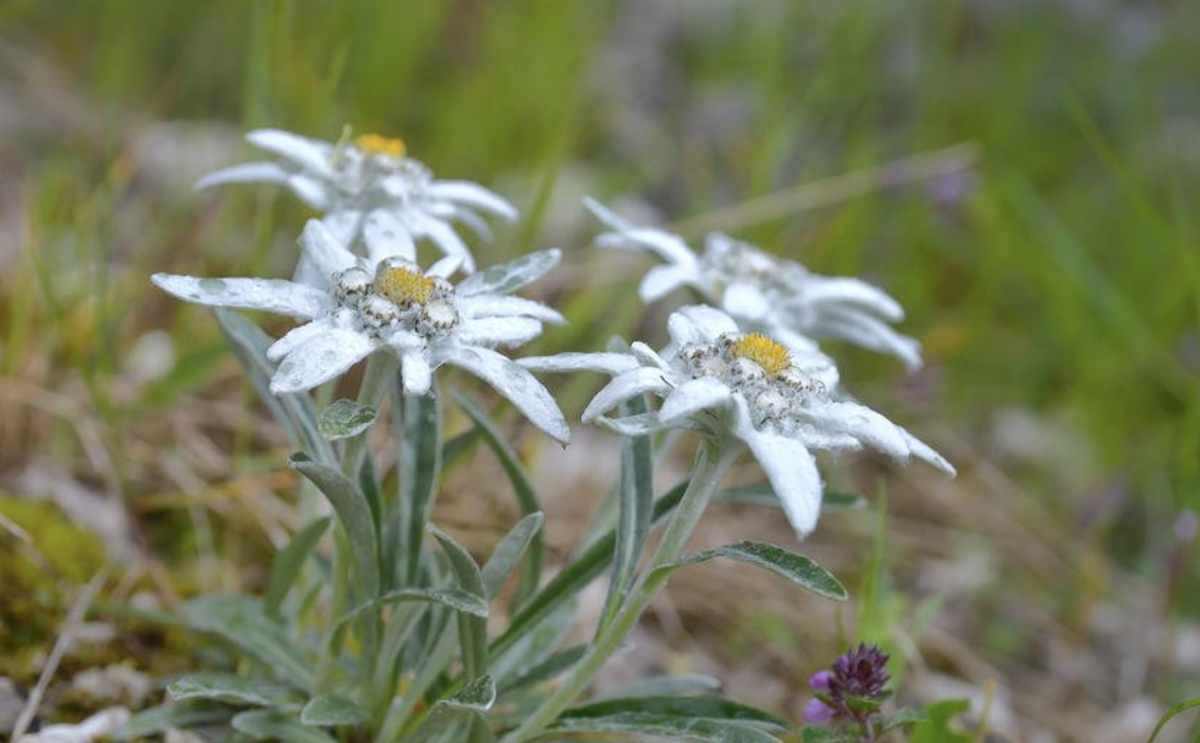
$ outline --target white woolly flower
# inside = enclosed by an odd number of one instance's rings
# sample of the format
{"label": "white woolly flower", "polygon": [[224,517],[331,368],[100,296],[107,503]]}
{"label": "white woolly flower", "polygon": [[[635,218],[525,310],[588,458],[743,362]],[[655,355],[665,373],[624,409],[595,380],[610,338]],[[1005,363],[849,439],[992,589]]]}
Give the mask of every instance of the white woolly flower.
{"label": "white woolly flower", "polygon": [[921,367],[920,343],[895,331],[889,324],[904,319],[902,307],[883,290],[855,278],[829,277],[812,273],[798,263],[772,255],[720,233],[708,234],[703,254],[696,255],[682,238],[660,229],[634,226],[593,200],[586,199],[588,209],[612,231],[601,234],[595,241],[598,247],[649,252],[666,261],[666,265],[655,266],[644,277],[639,289],[643,301],[654,301],[682,286],[692,286],[709,302],[720,307],[745,328],[765,332],[794,350],[815,349],[812,339],[834,338],[898,357],[910,370]]}
{"label": "white woolly flower", "polygon": [[[671,342],[660,355],[639,341],[632,344],[630,353],[581,353],[520,359],[520,364],[536,371],[595,370],[613,375],[613,380],[598,393],[583,413],[583,422],[595,422],[627,435],[638,435],[666,427],[698,429],[719,439],[731,434],[746,444],[765,472],[792,525],[801,538],[815,529],[823,488],[812,450],[844,451],[870,447],[904,462],[914,455],[953,475],[954,468],[934,450],[868,407],[832,395],[837,376],[827,356],[790,350],[762,334],[742,334],[731,317],[708,306],[689,306],[671,314],[668,323]],[[663,399],[658,411],[624,418],[608,418],[604,415],[626,400],[649,392]]]}
{"label": "white woolly flower", "polygon": [[302,392],[335,378],[375,351],[388,350],[400,358],[404,390],[423,394],[431,388],[431,372],[442,364],[457,366],[485,380],[541,429],[565,444],[569,434],[567,424],[550,394],[529,372],[493,349],[521,345],[540,335],[544,323],[563,323],[561,314],[535,301],[507,295],[546,274],[561,258],[558,249],[542,250],[472,275],[455,286],[446,280],[458,259],[448,256],[423,273],[416,265],[394,256],[374,264],[352,254],[318,220],[310,220],[299,240],[306,259],[323,282],[316,284],[274,279],[242,278],[202,278],[158,273],[151,278],[157,286],[181,299],[210,306],[269,311],[306,320],[270,346],[266,356],[279,365],[271,380],[270,390],[277,394]]}
{"label": "white woolly flower", "polygon": [[[511,220],[517,217],[516,209],[506,200],[473,182],[434,180],[428,167],[406,155],[403,141],[367,134],[347,142],[333,143],[316,140],[279,130],[265,129],[250,132],[246,138],[252,145],[279,156],[278,162],[253,162],[236,165],[211,174],[198,181],[197,189],[228,183],[267,183],[284,185],[309,206],[325,214],[322,219],[337,238],[350,247],[360,243],[373,264],[393,255],[416,261],[416,241],[427,238],[448,256],[459,257],[461,269],[470,274],[476,268],[468,247],[450,224],[459,220],[487,240],[492,233],[480,212]],[[302,264],[297,277],[305,281],[314,278],[306,264]]]}

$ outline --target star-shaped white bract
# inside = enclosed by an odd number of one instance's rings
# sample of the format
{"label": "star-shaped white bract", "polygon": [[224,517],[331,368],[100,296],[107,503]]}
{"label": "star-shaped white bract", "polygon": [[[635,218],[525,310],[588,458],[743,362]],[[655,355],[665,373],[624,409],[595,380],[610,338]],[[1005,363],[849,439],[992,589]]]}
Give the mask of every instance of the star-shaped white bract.
{"label": "star-shaped white bract", "polygon": [[[451,224],[462,221],[485,240],[492,234],[481,213],[513,221],[518,213],[508,201],[477,184],[464,181],[435,180],[426,165],[406,156],[402,141],[369,134],[336,144],[273,129],[251,131],[246,139],[255,146],[278,156],[276,162],[253,162],[236,165],[208,175],[197,182],[197,189],[229,183],[268,183],[286,186],[303,202],[324,214],[322,219],[340,242],[353,248],[358,244],[373,263],[395,255],[415,262],[417,240],[430,239],[445,255],[458,257],[460,269],[470,274],[476,268],[470,250]],[[297,270],[299,280],[314,279],[306,263]]]}
{"label": "star-shaped white bract", "polygon": [[[614,375],[583,412],[583,422],[595,422],[627,435],[641,435],[664,427],[697,429],[720,440],[731,435],[744,442],[761,465],[795,530],[802,537],[812,531],[817,523],[823,487],[812,453],[816,450],[843,451],[870,447],[904,462],[914,455],[953,475],[953,467],[938,453],[869,407],[833,396],[837,375],[828,358],[821,354],[790,350],[763,335],[741,333],[733,319],[716,308],[690,305],[672,314],[667,322],[671,341],[660,355],[642,343],[632,344],[630,353],[582,353],[520,359],[520,364],[536,371],[594,370]],[[621,418],[609,418],[604,415],[626,400],[649,392],[663,399],[656,412]]]}
{"label": "star-shaped white bract", "polygon": [[903,319],[903,308],[885,292],[861,280],[845,277],[829,277],[811,273],[797,262],[773,256],[747,243],[736,241],[719,232],[707,235],[704,252],[697,256],[682,238],[660,229],[634,226],[590,198],[585,202],[590,211],[611,230],[596,237],[598,247],[652,253],[667,263],[649,270],[640,285],[640,294],[644,301],[654,301],[682,286],[694,287],[707,301],[723,309],[746,329],[762,331],[797,351],[816,347],[812,339],[834,338],[898,357],[910,370],[921,367],[920,343],[895,331],[889,324]]}
{"label": "star-shaped white bract", "polygon": [[430,391],[432,371],[444,364],[458,366],[486,381],[543,431],[565,443],[570,431],[551,394],[530,373],[494,349],[521,345],[541,334],[544,323],[563,323],[563,317],[551,308],[510,294],[545,274],[560,260],[560,250],[538,251],[472,275],[455,286],[446,280],[458,258],[446,257],[425,272],[401,258],[391,257],[374,264],[347,251],[319,220],[309,220],[299,243],[318,283],[256,278],[204,278],[158,273],[151,278],[158,287],[184,300],[209,306],[259,310],[288,315],[305,320],[269,347],[267,357],[280,363],[271,380],[270,390],[278,395],[304,391],[335,378],[378,349],[398,355],[405,391],[418,394]]}

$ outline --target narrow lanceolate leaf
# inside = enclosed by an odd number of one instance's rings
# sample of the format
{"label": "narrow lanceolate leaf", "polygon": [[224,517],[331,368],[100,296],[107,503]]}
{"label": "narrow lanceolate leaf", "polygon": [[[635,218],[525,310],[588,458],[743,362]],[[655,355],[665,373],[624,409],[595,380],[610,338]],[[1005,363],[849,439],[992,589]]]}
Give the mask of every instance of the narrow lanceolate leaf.
{"label": "narrow lanceolate leaf", "polygon": [[419,743],[434,738],[454,725],[469,725],[470,732],[467,739],[471,741],[491,739],[484,715],[494,703],[496,698],[496,687],[494,681],[490,676],[485,675],[468,681],[454,697],[437,702],[426,719],[408,740]]}
{"label": "narrow lanceolate leaf", "polygon": [[300,689],[307,690],[312,686],[313,671],[301,651],[291,643],[281,625],[270,619],[259,601],[248,596],[205,596],[185,602],[183,612],[189,626],[195,630],[216,635],[275,672],[285,681]]}
{"label": "narrow lanceolate leaf", "polygon": [[300,715],[301,724],[312,727],[325,727],[347,725],[356,725],[366,720],[367,714],[357,703],[346,697],[335,694],[325,694],[311,699],[303,708]]}
{"label": "narrow lanceolate leaf", "polygon": [[223,722],[228,720],[237,710],[228,706],[203,699],[196,699],[183,702],[158,705],[141,711],[135,714],[124,724],[107,736],[115,741],[124,741],[144,739],[162,733],[171,728],[187,729],[192,727]]}
{"label": "narrow lanceolate leaf", "polygon": [[206,699],[238,706],[288,707],[298,705],[299,700],[293,689],[267,678],[258,678],[226,673],[196,673],[174,680],[167,687],[167,692],[172,700]]}
{"label": "narrow lanceolate leaf", "polygon": [[561,257],[561,250],[551,248],[530,253],[508,262],[494,265],[484,270],[471,275],[458,284],[457,293],[462,297],[479,294],[509,294],[542,277],[557,265]]}
{"label": "narrow lanceolate leaf", "polygon": [[329,526],[330,519],[326,517],[312,522],[297,532],[283,549],[278,553],[273,561],[271,573],[264,601],[265,608],[268,614],[277,617],[282,603],[307,559],[311,554]]}
{"label": "narrow lanceolate leaf", "polygon": [[505,693],[540,683],[553,678],[573,666],[585,653],[588,649],[588,645],[577,645],[554,653],[541,662],[520,672],[501,682],[500,687],[500,692]]}
{"label": "narrow lanceolate leaf", "polygon": [[[554,578],[522,605],[513,616],[509,627],[492,645],[490,649],[493,656],[506,651],[517,643],[520,637],[563,604],[570,600],[609,565],[613,557],[616,540],[615,529],[596,540],[582,553],[559,572]],[[678,485],[655,502],[652,523],[656,524],[677,506],[685,491],[687,482]]]}
{"label": "narrow lanceolate leaf", "polygon": [[272,413],[277,422],[283,427],[296,447],[314,453],[319,459],[332,460],[332,455],[327,442],[323,440],[318,431],[316,410],[309,396],[303,395],[276,396],[269,391],[270,380],[275,371],[275,365],[266,359],[266,350],[273,341],[264,332],[241,314],[230,310],[216,309],[215,314],[217,321],[261,399]]}
{"label": "narrow lanceolate leaf", "polygon": [[611,699],[619,697],[634,697],[679,696],[697,694],[705,692],[715,692],[721,688],[720,680],[712,676],[698,673],[651,677],[622,686],[611,693],[598,695],[597,699]]}
{"label": "narrow lanceolate leaf", "polygon": [[[651,445],[648,435],[623,438],[619,492],[619,507],[613,570],[606,602],[596,632],[598,636],[623,605],[634,576],[650,527],[653,508],[653,467]],[[646,410],[645,399],[639,396],[628,401],[621,406],[621,417],[643,414]]]}
{"label": "narrow lanceolate leaf", "polygon": [[417,602],[443,605],[457,612],[485,620],[488,615],[488,604],[484,598],[476,594],[457,588],[410,588],[391,591],[378,598],[356,607],[340,617],[332,626],[335,631],[343,627],[350,622],[368,613],[388,604]]}
{"label": "narrow lanceolate leaf", "polygon": [[536,512],[521,519],[499,542],[488,560],[481,569],[484,591],[489,598],[495,596],[516,567],[527,548],[540,532],[544,519],[542,512]]}
{"label": "narrow lanceolate leaf", "polygon": [[812,559],[773,544],[749,541],[737,543],[699,552],[659,568],[658,577],[662,579],[681,567],[696,564],[720,557],[731,559],[760,567],[788,580],[801,588],[821,596],[839,601],[845,601],[849,596],[841,583],[828,571]]}
{"label": "narrow lanceolate leaf", "polygon": [[270,740],[285,743],[337,743],[336,739],[323,731],[303,725],[295,716],[272,710],[255,710],[240,713],[233,717],[231,723],[234,729],[256,740]]}
{"label": "narrow lanceolate leaf", "polygon": [[619,713],[604,717],[563,717],[546,731],[546,736],[574,733],[585,733],[607,735],[637,735],[676,740],[698,741],[702,743],[779,743],[779,739],[757,727],[737,722],[703,718],[690,718],[654,713]]}
{"label": "narrow lanceolate leaf", "polygon": [[334,468],[314,462],[303,453],[296,453],[289,460],[289,465],[314,483],[330,502],[341,523],[346,530],[355,561],[357,579],[368,596],[378,595],[379,589],[379,569],[376,525],[367,498],[351,480]]}
{"label": "narrow lanceolate leaf", "polygon": [[[500,462],[511,483],[521,512],[525,516],[542,511],[539,500],[525,469],[504,436],[496,426],[490,415],[469,398],[455,391],[454,398],[461,408],[472,420],[486,443]],[[529,543],[527,569],[522,572],[514,603],[519,606],[536,590],[541,574],[543,559],[543,545],[540,532]]]}
{"label": "narrow lanceolate leaf", "polygon": [[787,722],[765,711],[716,696],[637,696],[614,698],[570,709],[563,713],[564,718],[602,718],[629,713],[650,714],[696,719],[703,718],[730,721],[735,721],[781,732],[790,729]]}
{"label": "narrow lanceolate leaf", "polygon": [[320,433],[326,440],[333,441],[352,437],[364,432],[369,428],[376,418],[377,412],[374,408],[348,399],[343,398],[335,401],[322,411],[318,419],[318,429]]}
{"label": "narrow lanceolate leaf", "polygon": [[403,411],[401,454],[402,458],[400,507],[397,511],[400,519],[398,540],[407,550],[401,560],[404,567],[404,585],[410,585],[417,582],[422,547],[428,515],[436,495],[442,468],[441,416],[437,393],[425,395],[403,394],[397,396]]}
{"label": "narrow lanceolate leaf", "polygon": [[[458,620],[459,624],[460,645],[465,675],[472,678],[484,676],[488,660],[488,653],[486,620],[480,617],[460,613]],[[480,569],[468,552],[450,536],[430,525],[427,529],[437,540],[446,555],[462,589],[486,602],[487,598]]]}
{"label": "narrow lanceolate leaf", "polygon": [[[715,498],[716,501],[758,506],[783,507],[769,483],[764,482],[727,488],[719,492]],[[830,511],[863,508],[867,500],[860,495],[844,491],[826,489],[822,497],[821,511]]]}

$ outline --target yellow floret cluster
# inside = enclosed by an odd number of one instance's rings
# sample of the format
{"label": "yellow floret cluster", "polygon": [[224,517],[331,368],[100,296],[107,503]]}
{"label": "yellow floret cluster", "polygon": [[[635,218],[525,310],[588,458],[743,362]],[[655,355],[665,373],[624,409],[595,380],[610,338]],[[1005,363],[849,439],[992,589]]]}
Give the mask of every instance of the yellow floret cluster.
{"label": "yellow floret cluster", "polygon": [[376,134],[364,134],[354,139],[354,146],[359,150],[369,155],[383,155],[399,159],[404,157],[406,153],[406,147],[404,141],[398,138],[390,138]]}
{"label": "yellow floret cluster", "polygon": [[733,355],[753,361],[761,367],[768,376],[774,377],[791,367],[791,360],[789,351],[783,346],[763,334],[753,333],[744,336],[734,342],[731,351]]}
{"label": "yellow floret cluster", "polygon": [[382,270],[375,279],[375,290],[399,306],[403,306],[413,303],[423,305],[428,302],[434,291],[435,279],[431,277],[426,277],[417,271],[399,267],[390,267]]}

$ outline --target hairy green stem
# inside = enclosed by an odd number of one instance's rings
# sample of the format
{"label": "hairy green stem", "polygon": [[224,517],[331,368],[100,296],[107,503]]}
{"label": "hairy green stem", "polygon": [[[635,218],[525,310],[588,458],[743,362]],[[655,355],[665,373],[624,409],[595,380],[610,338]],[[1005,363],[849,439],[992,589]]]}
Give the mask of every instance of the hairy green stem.
{"label": "hairy green stem", "polygon": [[586,688],[611,655],[616,652],[667,579],[667,572],[658,570],[679,558],[690,536],[727,469],[741,452],[741,443],[726,441],[721,443],[705,442],[699,454],[687,489],[649,564],[641,574],[623,605],[603,631],[596,636],[589,649],[575,665],[557,688],[521,725],[504,737],[502,743],[522,743],[536,738],[566,710]]}

